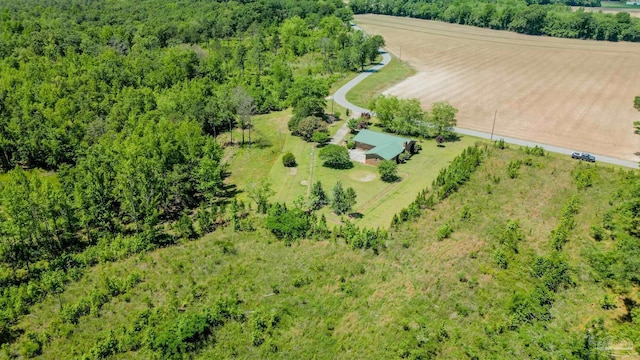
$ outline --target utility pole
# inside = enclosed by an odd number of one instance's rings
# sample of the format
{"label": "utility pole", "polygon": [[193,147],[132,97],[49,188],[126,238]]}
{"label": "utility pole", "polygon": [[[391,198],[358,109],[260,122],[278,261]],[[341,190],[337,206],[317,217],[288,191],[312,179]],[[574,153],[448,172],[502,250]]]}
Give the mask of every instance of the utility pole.
{"label": "utility pole", "polygon": [[497,108],[495,111],[493,123],[492,127],[490,140],[493,141],[493,136],[495,125],[497,114]]}

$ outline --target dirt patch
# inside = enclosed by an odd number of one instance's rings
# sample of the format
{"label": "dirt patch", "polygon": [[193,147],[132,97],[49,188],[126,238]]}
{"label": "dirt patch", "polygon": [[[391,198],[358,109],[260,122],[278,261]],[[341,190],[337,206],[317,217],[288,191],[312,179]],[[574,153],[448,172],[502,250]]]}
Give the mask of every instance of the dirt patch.
{"label": "dirt patch", "polygon": [[364,170],[360,170],[356,171],[352,171],[349,175],[350,178],[356,181],[363,182],[369,182],[375,180],[378,176],[378,175],[372,172]]}
{"label": "dirt patch", "polygon": [[303,180],[299,183],[303,186],[308,186],[309,184],[307,180]]}
{"label": "dirt patch", "polygon": [[358,180],[362,182],[369,182],[374,180],[378,177],[374,174],[368,174],[359,178]]}
{"label": "dirt patch", "polygon": [[298,168],[296,167],[292,167],[291,169],[290,167],[289,173],[290,175],[295,176],[298,172]]}
{"label": "dirt patch", "polygon": [[426,110],[436,101],[448,101],[459,110],[458,125],[464,128],[490,133],[496,111],[495,134],[538,142],[637,162],[635,154],[640,148],[640,136],[634,134],[632,122],[640,119],[640,114],[632,107],[634,97],[640,95],[640,72],[636,70],[640,57],[640,44],[624,42],[616,43],[532,36],[425,20],[377,15],[358,15],[355,20],[365,31],[382,35],[385,39],[387,49],[417,69],[417,74],[385,91],[403,98],[418,98]]}

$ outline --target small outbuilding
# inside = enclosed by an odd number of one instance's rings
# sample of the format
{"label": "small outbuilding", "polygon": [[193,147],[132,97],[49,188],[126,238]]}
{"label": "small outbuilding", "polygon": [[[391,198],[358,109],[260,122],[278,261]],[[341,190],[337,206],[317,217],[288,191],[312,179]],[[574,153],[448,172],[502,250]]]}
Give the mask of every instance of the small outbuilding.
{"label": "small outbuilding", "polygon": [[381,160],[394,160],[399,163],[399,155],[405,152],[412,154],[416,152],[416,141],[410,139],[388,134],[364,129],[360,131],[354,138],[356,149],[365,151],[365,163],[373,165],[377,165]]}

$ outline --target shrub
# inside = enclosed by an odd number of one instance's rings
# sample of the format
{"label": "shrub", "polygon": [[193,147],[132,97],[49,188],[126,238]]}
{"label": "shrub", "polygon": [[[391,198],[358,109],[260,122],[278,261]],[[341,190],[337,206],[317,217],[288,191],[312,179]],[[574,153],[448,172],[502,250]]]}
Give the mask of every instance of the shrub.
{"label": "shrub", "polygon": [[510,161],[508,164],[507,169],[507,173],[509,177],[513,179],[517,177],[518,175],[518,171],[522,163],[520,160],[516,160],[518,161]]}
{"label": "shrub", "polygon": [[499,149],[503,149],[508,148],[508,146],[505,142],[504,139],[500,139],[496,141],[495,141],[493,145],[495,148]]}
{"label": "shrub", "polygon": [[440,241],[449,238],[453,231],[452,227],[448,224],[443,224],[439,229],[437,233],[437,240]]}
{"label": "shrub", "polygon": [[398,178],[398,164],[394,161],[389,160],[385,160],[380,162],[378,166],[378,170],[382,181],[389,182],[395,182]]}
{"label": "shrub", "polygon": [[304,237],[311,228],[311,223],[308,215],[302,209],[289,209],[283,204],[276,203],[271,206],[268,212],[265,223],[267,228],[277,237],[280,239],[292,240]]}
{"label": "shrub", "polygon": [[399,155],[399,161],[403,163],[410,159],[412,155],[413,154],[409,154],[411,153],[405,151]]}
{"label": "shrub", "polygon": [[351,140],[348,140],[346,144],[346,147],[349,149],[355,149],[356,146],[355,141]]}
{"label": "shrub", "polygon": [[571,173],[573,179],[576,184],[578,190],[583,190],[587,188],[592,186],[593,181],[597,176],[595,167],[587,165],[588,166],[582,166],[580,165],[574,169]]}
{"label": "shrub", "polygon": [[606,294],[601,302],[601,308],[607,310],[615,309],[617,306],[615,296],[610,295]]}
{"label": "shrub", "polygon": [[331,138],[327,132],[323,131],[317,131],[313,133],[311,140],[321,145],[323,145],[327,143],[331,140]]}
{"label": "shrub", "polygon": [[320,158],[324,161],[323,166],[336,169],[347,169],[353,167],[353,164],[350,159],[348,151],[345,147],[340,146],[331,144],[321,149],[320,154]]}
{"label": "shrub", "polygon": [[311,141],[313,134],[317,132],[326,131],[327,124],[320,118],[314,116],[310,116],[300,120],[296,127],[292,131],[293,134],[301,137],[307,141]]}
{"label": "shrub", "polygon": [[530,155],[539,156],[545,156],[545,152],[543,148],[537,145],[532,148],[526,147],[525,149],[525,153]]}
{"label": "shrub", "polygon": [[604,238],[604,230],[601,226],[597,225],[592,225],[590,229],[590,236],[596,241],[602,241]]}
{"label": "shrub", "polygon": [[503,269],[507,269],[508,265],[508,260],[507,256],[504,251],[500,250],[502,249],[498,249],[494,252],[493,256],[493,260],[499,268]]}
{"label": "shrub", "polygon": [[294,155],[290,152],[288,152],[284,154],[282,160],[284,166],[287,167],[293,167],[297,166],[296,160]]}

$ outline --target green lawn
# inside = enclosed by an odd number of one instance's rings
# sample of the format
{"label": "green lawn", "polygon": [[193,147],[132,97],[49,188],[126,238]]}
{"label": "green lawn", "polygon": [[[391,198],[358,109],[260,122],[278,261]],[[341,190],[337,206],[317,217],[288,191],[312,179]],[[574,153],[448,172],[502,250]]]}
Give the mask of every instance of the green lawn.
{"label": "green lawn", "polygon": [[348,101],[358,106],[367,107],[370,99],[380,94],[386,89],[414,74],[415,70],[411,68],[408,64],[397,59],[396,57],[392,56],[391,62],[377,73],[365,79],[356,87],[348,93],[346,97]]}
{"label": "green lawn", "polygon": [[[292,203],[298,197],[307,196],[310,183],[321,181],[325,190],[329,194],[337,181],[341,181],[346,186],[353,187],[358,195],[355,210],[364,216],[360,219],[355,220],[359,225],[371,227],[388,227],[393,215],[413,201],[418,192],[430,185],[437,175],[440,169],[444,167],[465,148],[475,142],[475,138],[463,137],[461,141],[450,143],[440,149],[433,141],[422,141],[423,150],[406,163],[399,166],[399,173],[402,178],[399,182],[389,184],[381,181],[376,166],[354,163],[353,169],[341,170],[332,169],[322,166],[322,161],[318,155],[319,149],[313,150],[313,145],[297,137],[286,135],[284,152],[290,151],[295,155],[298,164],[297,168],[286,168],[277,160],[269,173],[269,180],[275,193],[273,201]],[[329,208],[322,209],[330,223],[340,224],[339,217],[331,213]],[[310,170],[313,161],[313,174]]]}

